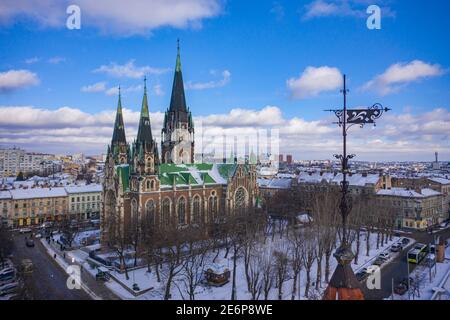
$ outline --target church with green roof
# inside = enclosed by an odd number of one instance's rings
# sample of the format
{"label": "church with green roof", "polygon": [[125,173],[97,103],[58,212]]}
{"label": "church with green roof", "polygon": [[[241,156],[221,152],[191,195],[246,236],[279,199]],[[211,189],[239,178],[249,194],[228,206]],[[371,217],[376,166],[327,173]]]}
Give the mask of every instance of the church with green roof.
{"label": "church with green roof", "polygon": [[194,125],[191,112],[186,104],[181,66],[180,49],[178,44],[178,49],[170,104],[165,114],[161,137],[161,155],[152,131],[146,83],[144,79],[144,89],[137,136],[131,143],[127,142],[123,117],[120,89],[112,140],[107,150],[103,186],[103,240],[129,229],[130,224],[146,222],[158,226],[173,224],[180,226],[206,226],[224,221],[228,215],[248,212],[256,207],[258,196],[255,164],[238,164],[235,160],[231,163],[194,163]]}

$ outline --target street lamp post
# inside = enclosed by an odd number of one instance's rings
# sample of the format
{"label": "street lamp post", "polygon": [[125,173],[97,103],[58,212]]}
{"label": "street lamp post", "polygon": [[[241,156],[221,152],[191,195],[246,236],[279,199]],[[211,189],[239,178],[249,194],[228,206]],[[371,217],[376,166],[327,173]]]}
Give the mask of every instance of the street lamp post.
{"label": "street lamp post", "polygon": [[[354,257],[354,255],[347,240],[347,218],[351,210],[351,208],[348,197],[349,187],[349,182],[347,181],[348,167],[348,161],[356,156],[353,154],[347,154],[347,139],[348,129],[354,125],[358,125],[362,127],[366,124],[373,124],[375,127],[375,120],[381,117],[382,114],[390,110],[389,108],[383,108],[381,104],[377,103],[373,104],[371,107],[363,109],[347,109],[347,95],[348,91],[346,85],[346,74],[343,77],[343,90],[340,91],[343,93],[343,109],[334,109],[326,110],[334,113],[338,120],[335,124],[342,128],[343,149],[341,154],[335,154],[334,157],[340,161],[343,178],[340,185],[341,187],[340,212],[342,220],[342,238],[340,246],[336,251],[334,256],[342,266],[349,266]],[[339,285],[342,289],[344,280]],[[348,271],[353,273],[350,266]],[[349,287],[354,286],[349,284]]]}

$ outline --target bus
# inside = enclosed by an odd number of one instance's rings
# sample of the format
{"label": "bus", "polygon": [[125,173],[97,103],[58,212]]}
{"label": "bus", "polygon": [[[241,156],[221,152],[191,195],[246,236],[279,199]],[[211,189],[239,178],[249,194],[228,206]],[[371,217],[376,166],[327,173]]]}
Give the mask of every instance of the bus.
{"label": "bus", "polygon": [[419,243],[415,245],[413,249],[411,249],[408,253],[408,262],[418,264],[427,256],[428,252],[428,248],[426,244]]}

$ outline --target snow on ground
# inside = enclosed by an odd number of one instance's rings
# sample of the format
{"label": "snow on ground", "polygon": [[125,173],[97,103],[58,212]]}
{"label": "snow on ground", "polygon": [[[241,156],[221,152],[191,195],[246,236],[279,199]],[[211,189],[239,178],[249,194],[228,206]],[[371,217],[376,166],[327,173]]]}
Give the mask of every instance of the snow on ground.
{"label": "snow on ground", "polygon": [[[164,281],[157,282],[155,271],[153,266],[149,274],[147,266],[133,271],[129,271],[129,280],[126,279],[125,274],[121,274],[115,271],[111,272],[112,276],[120,281],[123,285],[112,279],[104,284],[117,295],[123,299],[156,300],[162,299],[164,295]],[[388,250],[392,244],[398,241],[399,237],[393,237],[393,239],[376,249],[377,238],[376,234],[371,234],[370,239],[370,250],[368,255],[366,255],[366,234],[362,233],[361,240],[360,254],[358,264],[351,265],[355,271],[372,263],[381,252]],[[220,287],[213,287],[205,284],[201,284],[197,287],[196,292],[195,299],[200,300],[206,299],[219,300],[230,300],[232,285],[230,276],[230,282]],[[245,276],[244,265],[242,257],[239,257],[237,265],[237,276],[236,285],[237,299],[251,299],[251,295],[247,289],[247,282]],[[171,288],[172,299],[184,299],[188,298],[181,280],[177,277]],[[221,264],[231,270],[233,265],[231,250],[227,258],[224,258],[225,249],[222,249],[219,255]],[[298,292],[300,292],[301,299],[305,299],[306,274],[304,268],[300,275],[300,290],[297,289],[296,299],[298,299]],[[324,280],[325,268],[325,258],[323,258],[322,265],[322,281],[317,292],[313,289],[312,296],[321,296],[327,285]],[[153,289],[136,297],[123,287],[124,284],[131,290],[134,283],[138,284],[141,290],[143,290],[154,287]],[[291,276],[290,279],[283,284],[283,299],[291,299],[291,294],[293,281]],[[315,283],[317,268],[315,261],[311,271],[311,286],[314,287]],[[269,295],[269,299],[278,299],[278,290],[274,285]],[[337,263],[332,256],[330,262],[330,277]],[[85,263],[86,270],[95,275],[96,270],[94,270]],[[210,257],[205,263],[207,264],[211,262],[216,253],[211,252]],[[75,253],[73,257],[80,258],[79,253]],[[355,251],[356,242],[354,245],[353,251]],[[269,242],[268,247],[272,246]],[[261,294],[260,299],[264,298]]]}
{"label": "snow on ground", "polygon": [[[415,280],[419,282],[419,286],[420,298],[417,293],[414,296],[411,292],[410,298],[416,300],[430,300],[434,292],[432,288],[438,287],[450,271],[450,245],[446,250],[445,254],[446,258],[443,263],[436,263],[436,270],[434,266],[431,269],[431,282],[430,279],[430,269],[424,265],[420,265],[415,268],[413,272],[411,272],[410,277]],[[441,300],[450,300],[450,276],[444,285],[444,287],[447,291],[442,295]],[[394,294],[394,300],[409,300],[408,293],[407,291],[404,295],[400,295]]]}

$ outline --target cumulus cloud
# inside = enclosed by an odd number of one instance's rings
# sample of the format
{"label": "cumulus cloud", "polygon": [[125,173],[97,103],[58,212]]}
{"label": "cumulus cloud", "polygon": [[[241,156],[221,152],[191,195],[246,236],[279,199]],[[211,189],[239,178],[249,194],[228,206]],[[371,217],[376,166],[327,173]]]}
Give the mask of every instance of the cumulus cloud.
{"label": "cumulus cloud", "polygon": [[373,90],[382,95],[398,92],[402,88],[408,84],[422,79],[439,76],[444,72],[440,65],[427,63],[420,60],[416,60],[406,63],[397,63],[392,65],[381,74],[376,76],[376,77],[365,84],[362,88],[364,90]]}
{"label": "cumulus cloud", "polygon": [[161,27],[172,27],[176,28],[199,27],[203,19],[212,18],[220,14],[222,10],[221,0],[154,0],[150,1],[134,0],[123,1],[119,0],[79,0],[75,1],[67,0],[1,0],[0,5],[0,24],[9,25],[19,20],[31,20],[44,27],[64,27],[67,17],[65,10],[69,4],[75,4],[80,6],[82,15],[82,27],[87,26],[95,27],[103,32],[123,34],[144,34]]}
{"label": "cumulus cloud", "polygon": [[97,82],[97,83],[90,85],[84,86],[81,88],[81,92],[90,93],[95,93],[102,92],[106,90],[106,82]]}
{"label": "cumulus cloud", "polygon": [[327,91],[334,90],[340,87],[342,83],[342,75],[338,68],[325,66],[317,67],[308,66],[298,78],[291,78],[286,81],[287,86],[290,91],[293,98],[300,99],[315,96],[322,92]]}
{"label": "cumulus cloud", "polygon": [[[225,71],[221,72],[222,79],[214,81],[203,82],[195,83],[188,81],[185,85],[185,89],[188,90],[202,90],[223,87],[229,83],[231,79],[231,74],[232,73],[227,70],[223,70]],[[213,75],[216,75],[217,71],[213,70],[209,72]]]}
{"label": "cumulus cloud", "polygon": [[[222,147],[220,138],[224,135],[241,138],[255,137],[256,132],[270,132],[279,136],[280,153],[292,153],[296,159],[329,159],[340,150],[341,141],[339,129],[330,119],[307,120],[300,117],[286,118],[279,107],[267,106],[261,109],[248,109],[242,108],[232,109],[227,113],[193,117],[196,127],[196,153],[209,147],[220,151]],[[0,106],[0,145],[19,146],[32,150],[57,153],[68,152],[82,152],[94,154],[105,153],[107,144],[111,141],[115,113],[114,109],[92,114],[70,107],[64,107],[54,110],[29,106]],[[349,151],[357,154],[357,160],[421,160],[432,159],[435,150],[445,157],[450,156],[450,111],[445,108],[437,108],[421,114],[405,112],[400,114],[388,113],[378,123],[376,128],[368,127],[352,131],[352,135],[348,142]],[[136,135],[140,112],[124,107],[124,120],[128,141],[132,141]],[[162,127],[164,114],[160,112],[150,114],[154,136],[159,140],[159,133]]]}
{"label": "cumulus cloud", "polygon": [[142,66],[140,67],[135,65],[134,60],[130,60],[123,65],[112,62],[108,65],[102,65],[98,68],[92,71],[95,73],[103,73],[113,77],[122,78],[132,78],[136,79],[138,78],[142,78],[146,75],[150,74],[151,75],[160,75],[170,71],[170,68],[155,68],[148,66]]}
{"label": "cumulus cloud", "polygon": [[11,70],[4,72],[0,72],[0,93],[11,92],[23,88],[31,86],[37,85],[41,82],[36,74],[27,70]]}
{"label": "cumulus cloud", "polygon": [[352,17],[361,18],[368,17],[366,10],[369,5],[378,4],[380,7],[383,17],[395,17],[395,12],[388,6],[382,4],[387,1],[379,1],[375,2],[372,0],[315,0],[305,5],[302,18],[303,20],[307,20],[315,18],[338,16],[343,17]]}

